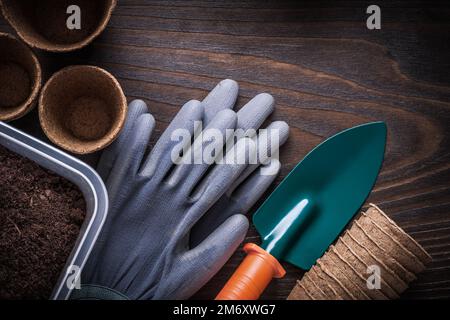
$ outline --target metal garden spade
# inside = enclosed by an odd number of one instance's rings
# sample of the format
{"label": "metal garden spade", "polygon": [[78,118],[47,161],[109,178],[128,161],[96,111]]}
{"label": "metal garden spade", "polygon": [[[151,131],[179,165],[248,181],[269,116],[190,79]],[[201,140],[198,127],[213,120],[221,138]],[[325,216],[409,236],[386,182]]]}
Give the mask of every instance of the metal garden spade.
{"label": "metal garden spade", "polygon": [[247,256],[217,296],[217,300],[232,299],[257,299],[273,278],[279,278],[285,276],[285,271],[278,260],[284,260],[305,270],[309,269],[337,237],[362,206],[374,185],[383,161],[386,141],[386,126],[382,121],[365,124],[343,131],[328,139],[315,148],[295,167],[257,211],[253,217],[253,222],[263,241],[261,246],[251,243],[244,245]]}

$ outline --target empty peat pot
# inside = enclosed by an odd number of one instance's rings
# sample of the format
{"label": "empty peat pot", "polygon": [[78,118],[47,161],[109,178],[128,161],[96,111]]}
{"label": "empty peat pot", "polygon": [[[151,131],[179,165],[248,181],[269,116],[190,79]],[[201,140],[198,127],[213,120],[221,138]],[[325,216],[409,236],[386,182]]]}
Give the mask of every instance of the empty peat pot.
{"label": "empty peat pot", "polygon": [[41,85],[41,68],[37,58],[29,47],[12,36],[4,33],[0,33],[0,120],[5,121],[13,120],[24,115],[32,109],[36,102]]}
{"label": "empty peat pot", "polygon": [[42,129],[51,141],[57,145],[73,153],[84,154],[95,152],[107,146],[116,138],[123,126],[126,117],[127,107],[126,99],[119,83],[111,74],[100,68],[93,66],[71,66],[63,69],[53,75],[43,87],[39,100],[39,116]]}
{"label": "empty peat pot", "polygon": [[[116,0],[4,0],[0,0],[0,4],[3,14],[6,19],[16,31],[21,39],[32,47],[54,52],[63,52],[72,51],[84,47],[96,38],[105,28],[118,1]],[[80,29],[73,28],[73,14],[76,14]],[[68,7],[76,5],[80,10],[76,12]]]}

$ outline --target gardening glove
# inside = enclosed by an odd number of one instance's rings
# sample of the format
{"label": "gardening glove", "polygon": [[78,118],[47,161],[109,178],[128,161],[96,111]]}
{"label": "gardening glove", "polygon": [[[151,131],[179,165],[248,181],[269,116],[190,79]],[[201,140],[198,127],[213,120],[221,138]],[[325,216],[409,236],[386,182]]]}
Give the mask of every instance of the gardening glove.
{"label": "gardening glove", "polygon": [[[256,201],[263,191],[259,185],[251,189],[249,183],[260,182],[263,187],[273,180],[274,175],[261,175],[262,170],[255,165],[242,164],[229,161],[234,156],[246,158],[251,156],[249,140],[258,140],[257,136],[239,138],[231,149],[215,155],[224,159],[224,163],[211,165],[207,163],[191,164],[183,161],[174,165],[173,155],[191,149],[172,138],[177,131],[184,129],[194,141],[191,148],[217,147],[221,149],[231,134],[226,130],[240,127],[257,129],[273,110],[273,100],[270,95],[262,94],[253,99],[236,114],[232,109],[237,98],[238,88],[234,81],[224,80],[202,102],[191,101],[184,105],[158,141],[147,157],[145,153],[155,122],[142,101],[135,101],[130,104],[126,123],[120,136],[103,154],[97,169],[105,181],[110,198],[110,209],[105,224],[81,276],[82,289],[74,291],[73,298],[111,299],[116,298],[143,299],[187,299],[206,283],[225,263],[243,240],[248,229],[248,222],[242,210]],[[218,219],[224,221],[214,229],[195,226],[202,217],[221,211]],[[289,131],[285,122],[276,122],[270,125],[280,137],[280,142],[284,142]],[[203,123],[204,129],[216,129],[222,139],[199,135],[198,123]],[[280,166],[277,160],[262,164],[276,173]],[[194,227],[199,229],[195,245],[190,244],[191,232]],[[231,205],[239,199],[243,201],[243,206]],[[269,145],[268,149],[278,150],[279,145]],[[214,205],[220,202],[228,206],[220,208]],[[248,194],[242,195],[239,190],[249,190]],[[181,159],[185,159],[190,153],[182,153]],[[232,189],[237,192],[224,193]]]}

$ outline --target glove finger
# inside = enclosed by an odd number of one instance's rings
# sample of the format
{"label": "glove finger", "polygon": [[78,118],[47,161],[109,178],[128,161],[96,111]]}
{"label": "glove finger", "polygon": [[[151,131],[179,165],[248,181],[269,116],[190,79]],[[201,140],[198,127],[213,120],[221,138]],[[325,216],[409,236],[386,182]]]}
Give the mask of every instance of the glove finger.
{"label": "glove finger", "polygon": [[252,207],[261,197],[273,182],[277,176],[279,172],[281,167],[280,162],[276,159],[272,159],[268,164],[262,165],[237,187],[231,195],[231,199],[235,202],[239,204],[240,209],[244,212],[248,212]]}
{"label": "glove finger", "polygon": [[[173,165],[172,154],[175,150],[181,151],[187,145],[191,143],[191,138],[196,130],[196,126],[200,125],[203,115],[203,108],[200,102],[195,100],[191,100],[184,105],[163,133],[140,170],[140,174],[144,176],[153,176],[154,179],[162,180]],[[175,138],[179,137],[180,132],[186,132],[190,136],[180,142]]]}
{"label": "glove finger", "polygon": [[229,79],[225,79],[220,82],[205,98],[202,102],[203,107],[205,112],[204,123],[205,126],[209,124],[221,110],[228,109],[233,109],[238,96],[239,87],[237,83],[233,80]]}
{"label": "glove finger", "polygon": [[97,171],[104,181],[108,181],[107,180],[117,158],[123,147],[128,144],[129,138],[133,130],[133,127],[138,117],[143,114],[148,112],[148,108],[144,101],[140,100],[135,100],[130,103],[128,107],[128,111],[125,123],[123,128],[120,134],[114,142],[103,152],[97,165]]}
{"label": "glove finger", "polygon": [[[235,146],[227,152],[224,158],[224,163],[216,166],[213,169],[203,180],[193,198],[194,200],[198,196],[202,198],[201,202],[205,202],[211,206],[217,201],[216,195],[222,196],[224,192],[228,192],[235,182],[239,183],[255,169],[255,164],[267,162],[270,156],[277,158],[277,153],[281,144],[287,140],[289,129],[288,125],[282,121],[276,121],[269,126],[264,138],[260,132],[258,139],[245,137],[238,140]],[[251,169],[247,169],[250,165]],[[234,187],[238,186],[235,183]]]}
{"label": "glove finger", "polygon": [[274,100],[271,95],[266,93],[262,93],[257,95],[246,104],[237,112],[238,120],[236,130],[234,134],[233,140],[228,141],[227,146],[227,151],[233,146],[233,142],[245,136],[248,137],[254,137],[257,133],[257,131],[263,123],[270,115],[274,109]]}
{"label": "glove finger", "polygon": [[138,118],[128,140],[126,145],[124,145],[119,155],[108,179],[106,184],[110,197],[113,199],[122,186],[125,179],[136,174],[141,164],[147,147],[149,143],[150,137],[155,125],[155,121],[152,115],[145,113]]}
{"label": "glove finger", "polygon": [[[190,243],[193,248],[205,239],[208,235],[225,221],[238,210],[244,214],[248,212],[269,187],[276,177],[280,168],[280,164],[278,160],[274,159],[271,163],[261,166],[236,188],[233,194],[227,197],[225,196],[221,197],[207,213],[196,223],[192,229],[190,237]],[[266,175],[266,172],[274,173]],[[227,209],[231,206],[231,210]]]}
{"label": "glove finger", "polygon": [[[271,161],[266,157],[258,160],[268,163],[261,165],[260,163],[254,164],[249,164],[234,182],[228,190],[226,195],[222,196],[207,213],[203,215],[193,228],[191,234],[191,244],[196,245],[201,241],[213,230],[237,210],[245,214],[263,194],[267,189],[276,177],[280,168],[279,160],[275,159]],[[288,125],[284,122],[278,121],[270,124],[267,128],[269,134],[278,130],[280,142],[273,148],[278,148],[286,142],[289,132]],[[270,155],[277,150],[272,150],[272,146],[268,142],[265,154]],[[223,208],[232,208],[230,210]]]}
{"label": "glove finger", "polygon": [[286,122],[282,121],[275,121],[270,124],[266,129],[266,134],[260,134],[257,141],[258,153],[258,163],[254,164],[249,164],[248,166],[239,177],[233,184],[231,188],[227,192],[227,194],[231,194],[239,185],[242,182],[251,174],[262,164],[267,162],[273,158],[278,158],[278,152],[280,147],[287,141],[289,134],[289,127]]}
{"label": "glove finger", "polygon": [[[274,100],[272,96],[266,93],[263,93],[256,96],[238,111],[238,124],[237,128],[243,130],[239,133],[235,131],[235,137],[239,139],[248,134],[247,130],[252,129],[256,131],[273,111],[274,107]],[[179,175],[175,181],[178,182],[185,178],[188,170],[190,171],[189,178],[191,183],[187,183],[190,193],[210,165],[204,164],[203,165],[191,166],[184,166],[183,171],[183,175]],[[234,146],[231,143],[231,148]]]}
{"label": "glove finger", "polygon": [[[201,243],[196,247],[188,251],[181,256],[177,264],[178,265],[176,278],[171,282],[170,286],[177,289],[175,296],[158,296],[158,298],[173,299],[186,299],[190,297],[208,282],[225,264],[243,241],[247,232],[249,224],[247,218],[240,214],[235,214],[228,219],[219,227],[215,230]],[[165,290],[164,291],[169,292],[172,290]]]}
{"label": "glove finger", "polygon": [[237,113],[238,117],[238,121],[237,128],[241,129],[245,131],[251,129],[257,130],[274,110],[274,98],[269,94],[265,93],[261,93],[256,96],[240,109]]}
{"label": "glove finger", "polygon": [[169,184],[174,185],[183,182],[182,188],[188,191],[185,193],[189,195],[194,187],[206,171],[214,162],[217,157],[222,154],[223,147],[231,134],[230,129],[235,129],[237,118],[236,112],[226,109],[219,112],[216,116],[199,136],[195,140],[191,147],[180,161],[180,163],[173,172],[168,181]]}
{"label": "glove finger", "polygon": [[[216,165],[200,184],[192,195],[192,200],[197,202],[196,204],[199,208],[198,212],[204,213],[231,187],[232,183],[236,180],[246,167],[250,161],[256,158],[256,145],[254,140],[250,138],[245,137],[238,140],[238,141],[225,155],[221,163]],[[192,222],[195,224],[200,217],[193,217]]]}

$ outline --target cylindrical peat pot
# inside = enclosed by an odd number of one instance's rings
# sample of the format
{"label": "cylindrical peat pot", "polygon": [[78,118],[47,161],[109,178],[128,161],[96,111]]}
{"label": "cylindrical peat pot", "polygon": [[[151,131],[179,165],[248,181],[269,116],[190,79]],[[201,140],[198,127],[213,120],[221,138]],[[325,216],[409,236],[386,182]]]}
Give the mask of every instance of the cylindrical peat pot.
{"label": "cylindrical peat pot", "polygon": [[0,33],[0,120],[4,121],[8,121],[16,119],[26,114],[35,106],[41,85],[41,69],[39,61],[33,52],[27,45],[10,35],[4,33]]}
{"label": "cylindrical peat pot", "polygon": [[118,81],[108,72],[98,67],[92,66],[71,66],[63,69],[53,75],[43,87],[39,100],[39,114],[40,122],[44,132],[52,142],[68,151],[78,154],[88,154],[99,150],[107,146],[116,138],[123,126],[126,117],[127,107],[126,98]]}
{"label": "cylindrical peat pot", "polygon": [[[53,52],[66,52],[79,49],[87,45],[95,39],[106,27],[118,0],[0,0],[0,5],[4,16],[15,30],[21,39],[31,46],[31,47]],[[71,15],[79,15],[73,19],[78,19],[78,23],[72,25]]]}

